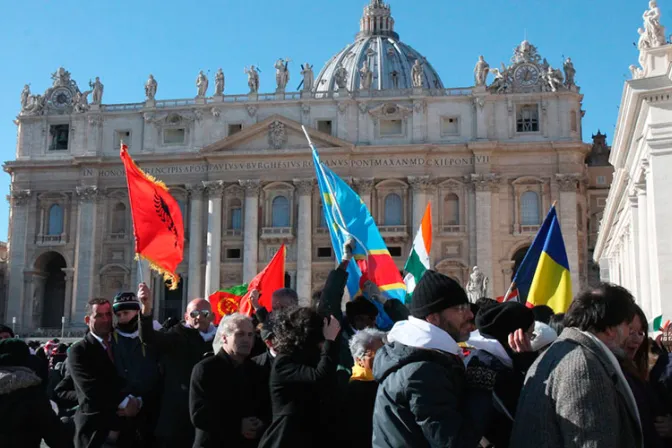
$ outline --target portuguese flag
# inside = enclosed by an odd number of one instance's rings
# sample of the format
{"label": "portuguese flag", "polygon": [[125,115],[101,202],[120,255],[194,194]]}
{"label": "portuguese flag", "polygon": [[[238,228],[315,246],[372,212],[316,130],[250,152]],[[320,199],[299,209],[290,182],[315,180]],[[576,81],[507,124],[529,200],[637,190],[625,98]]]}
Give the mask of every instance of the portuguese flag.
{"label": "portuguese flag", "polygon": [[222,318],[227,315],[238,311],[241,299],[248,292],[248,287],[247,283],[242,285],[234,286],[228,289],[218,291],[209,296],[209,300],[215,317],[214,324],[218,325]]}
{"label": "portuguese flag", "polygon": [[429,255],[431,250],[432,236],[431,203],[428,203],[417,234],[414,240],[413,245],[404,269],[407,273],[404,279],[407,291],[406,303],[410,302],[412,294],[417,284],[422,276],[430,267],[430,259]]}

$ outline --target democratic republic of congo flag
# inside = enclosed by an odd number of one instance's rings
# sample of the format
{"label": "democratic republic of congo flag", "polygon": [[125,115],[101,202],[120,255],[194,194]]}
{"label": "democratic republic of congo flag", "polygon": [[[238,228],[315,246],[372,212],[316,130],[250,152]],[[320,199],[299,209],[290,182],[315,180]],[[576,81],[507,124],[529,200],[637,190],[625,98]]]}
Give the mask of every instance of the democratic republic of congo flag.
{"label": "democratic republic of congo flag", "polygon": [[[356,243],[354,254],[355,263],[349,263],[347,288],[351,298],[357,296],[366,280],[371,280],[388,299],[405,301],[406,287],[401,276],[371,215],[359,196],[340,178],[320,161],[317,151],[311,143],[312,153],[326,222],[329,229],[336,260],[341,260],[345,241],[352,236]],[[378,302],[372,301],[379,309],[377,326],[382,329],[391,328],[392,322]]]}
{"label": "democratic republic of congo flag", "polygon": [[518,270],[513,282],[518,292],[519,302],[527,302],[528,306],[545,305],[550,307],[557,313],[565,313],[572,300],[571,278],[568,260],[555,205],[553,205],[549,212]]}

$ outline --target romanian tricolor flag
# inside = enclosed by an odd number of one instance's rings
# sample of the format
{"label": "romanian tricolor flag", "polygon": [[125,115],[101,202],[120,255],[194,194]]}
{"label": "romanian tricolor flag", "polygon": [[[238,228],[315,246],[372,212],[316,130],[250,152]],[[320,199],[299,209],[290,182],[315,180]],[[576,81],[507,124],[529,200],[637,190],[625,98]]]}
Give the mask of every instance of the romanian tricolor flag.
{"label": "romanian tricolor flag", "polygon": [[[396,299],[404,302],[406,295],[406,287],[399,271],[387,248],[385,243],[369,211],[358,195],[340,178],[320,161],[319,156],[314,146],[310,143],[319,187],[322,199],[325,218],[329,230],[336,259],[341,261],[344,244],[350,236],[355,240],[356,244],[353,255],[356,263],[349,263],[347,287],[350,297],[354,298],[359,294],[364,283],[368,280],[372,281],[388,299]],[[392,322],[378,302],[374,301],[379,310],[377,326],[382,329],[391,328]]]}
{"label": "romanian tricolor flag", "polygon": [[567,255],[555,207],[553,205],[519,268],[513,281],[513,286],[517,287],[519,302],[527,302],[528,306],[545,305],[550,307],[557,313],[565,313],[572,300],[572,294],[571,279]]}
{"label": "romanian tricolor flag", "polygon": [[134,232],[136,257],[146,259],[149,263],[150,268],[160,273],[168,284],[170,290],[176,290],[180,279],[176,273],[177,266],[183,260],[184,235],[183,218],[178,203],[170,194],[164,183],[145,173],[137,166],[128,153],[128,147],[122,144],[120,154],[125,170]]}
{"label": "romanian tricolor flag", "polygon": [[415,287],[426,270],[430,269],[430,255],[432,240],[431,203],[428,203],[417,234],[414,240],[412,248],[404,268],[407,274],[404,279],[407,289],[406,303],[410,302]]}

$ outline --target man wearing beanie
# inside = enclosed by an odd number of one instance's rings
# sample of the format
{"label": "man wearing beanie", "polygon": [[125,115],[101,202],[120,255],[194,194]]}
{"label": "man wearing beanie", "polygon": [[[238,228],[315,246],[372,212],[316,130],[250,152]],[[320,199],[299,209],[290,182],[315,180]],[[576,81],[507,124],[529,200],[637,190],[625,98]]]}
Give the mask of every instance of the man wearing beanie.
{"label": "man wearing beanie", "polygon": [[[146,346],[140,339],[138,333],[139,316],[141,305],[134,292],[125,292],[115,295],[113,303],[113,309],[116,319],[115,329],[112,334],[112,338],[114,361],[117,372],[125,381],[124,393],[138,398],[143,404],[137,416],[132,419],[126,419],[127,426],[125,430],[134,439],[134,443],[138,446],[148,446],[153,444],[155,427],[158,416],[160,374],[159,369],[159,360],[155,348]],[[157,321],[153,321],[154,328],[161,328]]]}
{"label": "man wearing beanie", "polygon": [[470,399],[480,410],[478,427],[484,427],[484,437],[497,448],[508,447],[517,403],[527,370],[537,356],[531,352],[530,339],[534,325],[534,315],[531,309],[518,302],[498,303],[480,312],[476,318],[477,331],[471,334],[469,344],[476,349],[470,358],[467,368],[467,377],[470,390]]}
{"label": "man wearing beanie", "polygon": [[389,344],[381,348],[376,355],[373,368],[374,377],[379,384],[373,420],[373,447],[408,447],[437,446],[453,448],[460,447],[476,447],[480,439],[479,431],[474,428],[472,414],[477,411],[470,407],[466,395],[466,375],[458,343],[468,340],[470,326],[469,322],[473,317],[466,293],[458,283],[446,276],[428,269],[419,282],[413,294],[410,309],[412,316],[406,321],[397,322],[388,335]]}

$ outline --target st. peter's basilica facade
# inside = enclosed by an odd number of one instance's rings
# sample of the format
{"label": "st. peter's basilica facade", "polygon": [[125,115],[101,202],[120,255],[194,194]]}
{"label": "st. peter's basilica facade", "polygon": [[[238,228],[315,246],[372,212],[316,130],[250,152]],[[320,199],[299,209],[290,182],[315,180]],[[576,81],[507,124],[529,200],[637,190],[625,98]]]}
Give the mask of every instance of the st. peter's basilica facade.
{"label": "st. peter's basilica facade", "polygon": [[[590,147],[581,141],[582,101],[571,60],[558,61],[563,69],[554,69],[527,40],[517,46],[510,62],[495,70],[475,54],[474,87],[446,88],[428,60],[398,38],[389,6],[381,0],[372,0],[364,9],[356,41],[330,59],[318,74],[308,63],[290,74],[303,81],[300,92],[286,92],[291,67],[281,59],[275,63],[277,90],[272,93],[258,93],[258,70],[246,68],[250,93],[228,94],[223,71],[210,79],[199,73],[195,99],[160,100],[160,80],[150,77],[145,86],[145,101],[133,104],[105,104],[103,83],[98,79],[82,91],[68,71],[60,69],[52,75],[54,85],[42,94],[33,94],[27,85],[21,96],[16,159],[4,165],[11,178],[9,288],[4,320],[18,317],[17,329],[60,328],[62,315],[68,327],[82,325],[86,301],[95,295],[110,298],[120,289],[134,289],[139,279],[152,279],[159,318],[179,314],[186,300],[251,280],[283,243],[287,244],[287,280],[305,302],[322,285],[334,263],[328,231],[324,226],[311,156],[300,126],[306,126],[323,159],[355,188],[372,212],[391,253],[401,270],[427,202],[433,202],[434,245],[431,256],[433,267],[465,284],[476,264],[488,279],[489,295],[502,295],[508,287],[516,264],[521,259],[553,201],[557,201],[575,289],[586,281],[588,270],[588,178],[585,160]],[[122,139],[139,166],[167,183],[183,208],[186,240],[180,288],[172,293],[134,261],[132,226],[119,147]]]}

